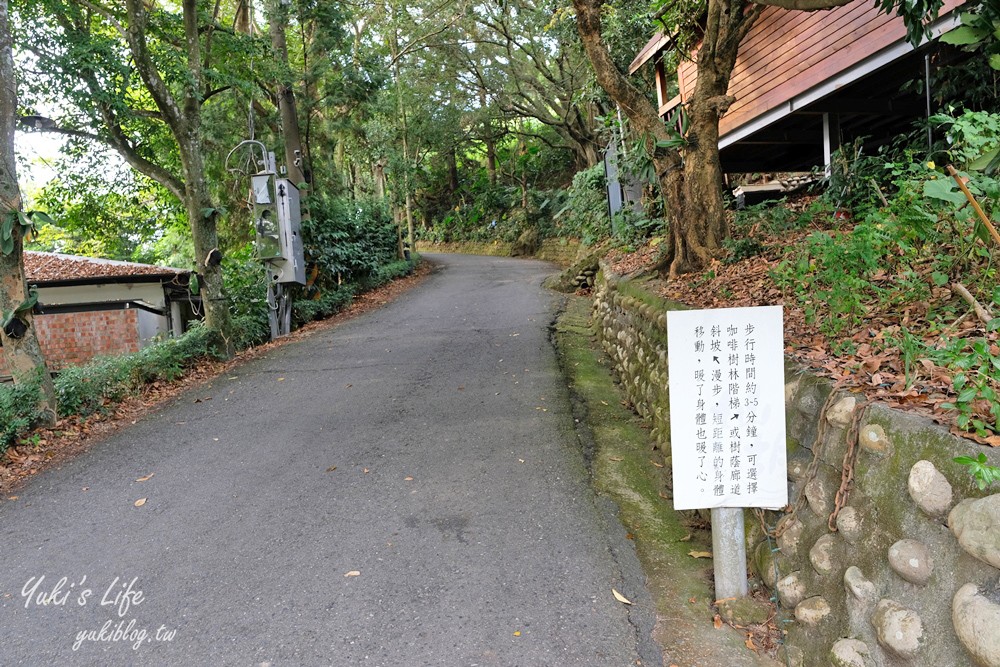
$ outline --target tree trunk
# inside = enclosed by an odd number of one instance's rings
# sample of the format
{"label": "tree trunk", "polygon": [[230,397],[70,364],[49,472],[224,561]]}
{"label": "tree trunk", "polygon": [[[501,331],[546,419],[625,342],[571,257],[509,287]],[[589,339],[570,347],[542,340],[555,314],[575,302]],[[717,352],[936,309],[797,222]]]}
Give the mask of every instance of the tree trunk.
{"label": "tree trunk", "polygon": [[[21,209],[21,198],[17,177],[14,151],[15,125],[17,114],[17,96],[13,65],[7,0],[0,0],[0,81],[4,82],[0,87],[0,224]],[[0,341],[7,366],[16,383],[40,381],[42,390],[41,402],[38,407],[49,423],[54,423],[56,415],[56,397],[55,390],[37,339],[32,314],[29,309],[19,317],[28,327],[20,338],[12,338],[0,329]],[[0,320],[13,311],[28,298],[28,292],[23,261],[23,242],[20,225],[15,223],[13,231],[13,249],[9,254],[0,253]]]}
{"label": "tree trunk", "polygon": [[290,78],[287,43],[285,31],[288,21],[288,8],[279,1],[272,3],[269,30],[272,47],[277,58],[281,77],[278,83],[277,98],[282,124],[287,175],[293,184],[308,183],[309,179],[303,168],[304,156],[293,87]]}
{"label": "tree trunk", "polygon": [[449,181],[449,194],[453,195],[459,190],[459,178],[457,162],[457,156],[456,149],[452,146],[446,151],[445,158],[447,162]]}
{"label": "tree trunk", "polygon": [[683,273],[700,269],[721,251],[721,244],[728,234],[720,185],[722,181],[718,150],[718,121],[734,100],[726,94],[740,42],[760,12],[759,5],[747,11],[747,0],[709,0],[705,34],[698,56],[698,77],[695,91],[688,105],[690,125],[683,157],[678,151],[655,146],[671,137],[651,101],[618,70],[601,37],[601,0],[574,0],[579,35],[594,68],[598,82],[628,117],[635,132],[648,138],[647,147],[651,152],[669,217],[670,241],[658,267],[662,272],[674,277]]}
{"label": "tree trunk", "polygon": [[[486,146],[487,172],[490,185],[495,185],[497,181],[497,165],[496,140],[494,135],[492,119],[487,114],[483,122],[483,140]],[[479,88],[479,101],[481,109],[488,109],[486,93],[485,89]]]}
{"label": "tree trunk", "polygon": [[237,0],[235,12],[234,25],[234,31],[241,34],[250,35],[253,28],[251,21],[249,0]]}

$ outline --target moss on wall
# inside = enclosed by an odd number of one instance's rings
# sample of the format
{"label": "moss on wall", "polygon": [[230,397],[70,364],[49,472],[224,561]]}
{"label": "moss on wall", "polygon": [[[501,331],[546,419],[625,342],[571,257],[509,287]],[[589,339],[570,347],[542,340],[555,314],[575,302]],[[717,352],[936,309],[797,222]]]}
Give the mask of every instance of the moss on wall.
{"label": "moss on wall", "polygon": [[[777,552],[760,529],[748,530],[748,552],[754,561],[752,568],[765,585],[779,589],[789,608],[778,612],[796,621],[788,625],[790,664],[812,665],[851,664],[845,657],[851,650],[866,650],[871,666],[970,664],[970,650],[957,636],[951,601],[962,585],[995,582],[1000,571],[966,552],[947,527],[944,514],[930,517],[909,481],[921,460],[941,473],[953,507],[960,499],[985,496],[953,458],[985,451],[993,465],[1000,465],[1000,453],[956,437],[929,420],[880,405],[867,405],[861,396],[835,391],[829,382],[786,363],[786,409],[790,496],[792,503],[787,512],[766,514],[771,531],[780,523]],[[595,285],[593,314],[597,335],[633,408],[651,425],[650,436],[669,462],[670,445],[666,311],[684,307],[653,295],[642,281],[626,281],[603,268]],[[912,549],[934,561],[931,574],[918,584],[905,568],[928,565],[912,555],[900,565],[900,549]],[[912,635],[892,629],[892,622],[905,615]],[[837,497],[845,478],[847,494]],[[847,636],[862,644],[842,643]]]}

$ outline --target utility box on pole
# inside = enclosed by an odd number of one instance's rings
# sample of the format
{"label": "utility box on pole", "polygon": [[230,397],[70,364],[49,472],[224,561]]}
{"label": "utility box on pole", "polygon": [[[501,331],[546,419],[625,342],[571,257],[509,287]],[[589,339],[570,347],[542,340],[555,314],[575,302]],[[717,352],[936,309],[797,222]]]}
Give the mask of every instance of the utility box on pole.
{"label": "utility box on pole", "polygon": [[255,233],[255,252],[257,259],[268,262],[282,258],[281,235],[279,225],[279,211],[275,179],[274,174],[265,172],[252,176],[252,208]]}
{"label": "utility box on pole", "polygon": [[268,278],[270,283],[306,283],[303,248],[301,236],[301,221],[299,191],[288,179],[278,179],[273,172],[263,172],[252,176],[253,194],[253,213],[255,233],[255,249],[257,258],[267,264]]}
{"label": "utility box on pole", "polygon": [[281,257],[268,262],[269,275],[272,282],[306,284],[303,247],[301,235],[301,215],[299,189],[288,179],[283,178],[276,181],[278,222]]}

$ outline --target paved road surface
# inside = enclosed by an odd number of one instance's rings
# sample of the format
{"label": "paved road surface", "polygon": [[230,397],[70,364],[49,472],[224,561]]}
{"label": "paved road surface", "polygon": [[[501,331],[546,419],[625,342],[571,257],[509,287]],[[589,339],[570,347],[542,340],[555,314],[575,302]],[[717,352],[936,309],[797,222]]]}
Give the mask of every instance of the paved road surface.
{"label": "paved road surface", "polygon": [[647,600],[630,546],[602,503],[594,499],[573,430],[569,402],[546,333],[557,301],[538,285],[551,268],[545,263],[444,255],[439,270],[421,286],[385,308],[274,351],[190,393],[57,470],[32,480],[15,501],[0,501],[0,665],[372,665],[619,666],[656,663],[643,603],[630,609],[612,599],[612,586],[642,603]]}

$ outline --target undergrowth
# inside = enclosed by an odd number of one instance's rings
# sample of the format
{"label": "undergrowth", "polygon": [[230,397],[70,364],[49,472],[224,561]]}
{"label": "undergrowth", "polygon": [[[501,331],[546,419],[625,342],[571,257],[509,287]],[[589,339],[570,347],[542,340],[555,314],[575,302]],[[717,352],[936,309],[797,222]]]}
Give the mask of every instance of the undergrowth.
{"label": "undergrowth", "polygon": [[[847,146],[836,161],[826,191],[811,207],[798,213],[778,207],[760,207],[737,213],[729,249],[734,260],[760,252],[757,236],[785,240],[789,232],[797,229],[803,240],[780,248],[781,258],[771,275],[786,297],[800,306],[808,322],[825,338],[833,355],[877,360],[867,370],[878,387],[877,361],[881,355],[899,355],[901,379],[886,389],[901,397],[919,382],[921,394],[945,393],[938,406],[955,410],[957,427],[993,444],[1000,444],[1000,317],[997,257],[1000,245],[948,170],[951,165],[991,221],[1000,213],[1000,177],[997,166],[1000,149],[1000,114],[967,111],[961,115],[937,115],[931,120],[948,141],[928,156],[906,146],[864,157],[857,144]],[[950,386],[938,386],[930,381],[940,367],[950,379]]]}
{"label": "undergrowth", "polygon": [[[217,333],[202,326],[195,326],[181,336],[153,344],[135,353],[112,357],[99,357],[84,365],[69,367],[59,373],[54,382],[60,415],[78,415],[85,416],[104,410],[149,383],[160,380],[172,381],[203,358],[219,357]],[[35,424],[41,416],[38,411],[40,392],[38,382],[15,385],[0,384],[0,453],[17,443]]]}

